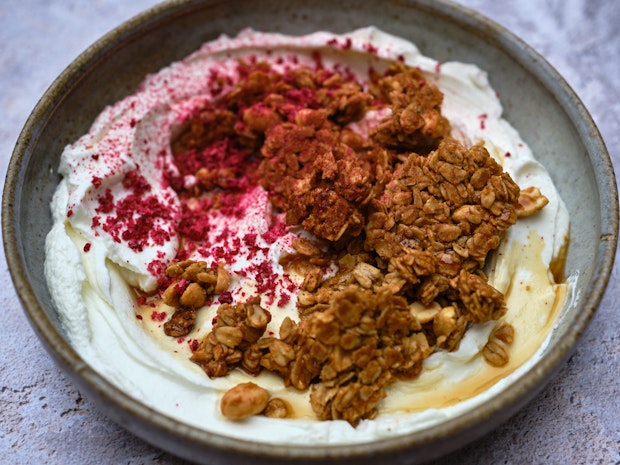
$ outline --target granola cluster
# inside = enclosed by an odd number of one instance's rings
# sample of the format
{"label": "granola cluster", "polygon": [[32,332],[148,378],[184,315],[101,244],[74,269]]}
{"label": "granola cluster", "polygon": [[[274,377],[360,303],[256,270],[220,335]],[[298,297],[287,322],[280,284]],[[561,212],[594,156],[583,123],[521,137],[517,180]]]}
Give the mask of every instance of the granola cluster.
{"label": "granola cluster", "polygon": [[[265,134],[265,142],[260,152],[264,159],[260,165],[261,182],[270,194],[271,201],[286,212],[289,224],[300,225],[317,236],[333,242],[346,238],[359,236],[365,227],[368,203],[380,194],[398,155],[396,149],[426,151],[449,132],[449,123],[440,114],[442,95],[436,87],[425,82],[420,71],[397,65],[375,81],[367,93],[356,83],[344,81],[342,76],[328,78],[326,105],[317,109],[305,108],[298,111],[292,121],[269,128]],[[364,138],[346,126],[363,118],[369,109],[388,105],[392,115],[379,123],[370,138]],[[322,96],[324,88],[316,93]]]}
{"label": "granola cluster", "polygon": [[[281,261],[285,269],[305,276],[298,298],[299,322],[286,317],[277,335],[264,334],[271,317],[258,295],[242,303],[220,305],[212,331],[206,335],[191,357],[211,377],[224,376],[236,367],[254,375],[265,369],[281,376],[287,386],[310,391],[310,403],[319,420],[343,419],[353,425],[377,415],[377,407],[391,382],[418,377],[424,359],[436,350],[456,350],[469,324],[499,319],[506,311],[504,296],[487,282],[483,269],[488,254],[498,247],[505,231],[522,216],[533,214],[547,202],[537,189],[521,190],[481,144],[468,148],[450,138],[450,124],[441,113],[442,93],[418,71],[397,63],[364,87],[344,73],[302,67],[278,73],[265,63],[239,63],[240,78],[234,89],[202,110],[173,144],[180,175],[193,174],[200,183],[189,195],[199,196],[204,191],[239,189],[249,179],[262,185],[274,206],[285,213],[288,225],[300,225],[315,236],[317,240],[299,239],[292,244],[296,252]],[[172,337],[189,333],[197,311],[211,296],[227,289],[230,278],[222,267],[209,271],[202,262],[186,261],[170,265],[166,274],[171,281],[161,298],[177,310],[164,328]],[[275,417],[291,416],[290,406],[280,399],[272,399],[251,382],[228,392],[222,401],[222,412],[232,420],[259,413]],[[482,354],[494,367],[507,364],[514,331],[504,323],[495,330]],[[351,125],[365,118],[371,110],[385,115],[367,135],[353,130]],[[337,273],[326,275],[328,264],[337,264]]]}
{"label": "granola cluster", "polygon": [[171,282],[161,294],[162,301],[167,305],[175,309],[172,317],[163,325],[166,336],[179,337],[187,335],[194,327],[197,310],[206,304],[209,298],[226,290],[230,283],[230,274],[221,266],[215,270],[206,266],[206,262],[202,261],[198,262],[190,260],[174,263],[167,267],[166,274]]}
{"label": "granola cluster", "polygon": [[240,366],[249,373],[256,374],[260,371],[262,354],[258,343],[261,339],[271,318],[271,314],[260,306],[260,297],[257,296],[244,303],[234,305],[222,304],[217,311],[217,319],[210,332],[201,342],[198,348],[193,353],[191,360],[202,367],[206,374],[211,377],[226,376],[232,367]]}

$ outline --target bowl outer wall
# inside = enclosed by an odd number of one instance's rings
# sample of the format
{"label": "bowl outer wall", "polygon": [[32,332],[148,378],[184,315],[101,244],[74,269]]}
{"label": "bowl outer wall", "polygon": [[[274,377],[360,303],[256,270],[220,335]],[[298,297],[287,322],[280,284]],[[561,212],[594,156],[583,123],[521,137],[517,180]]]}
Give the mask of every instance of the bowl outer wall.
{"label": "bowl outer wall", "polygon": [[[7,259],[18,294],[32,324],[47,350],[88,396],[111,418],[147,441],[183,457],[204,463],[234,463],[254,454],[255,461],[273,463],[274,457],[313,461],[324,458],[357,460],[361,456],[401,463],[411,463],[436,457],[479,437],[512,415],[539,391],[570,352],[592,316],[602,296],[611,271],[617,239],[618,211],[615,178],[609,157],[594,123],[573,91],[544,60],[513,35],[479,15],[452,3],[433,1],[338,2],[308,1],[301,4],[271,0],[257,4],[245,1],[172,2],[158,6],[121,25],[93,45],[72,63],[46,92],[28,120],[17,143],[9,168],[3,199],[3,231]],[[371,24],[414,41],[424,53],[442,61],[455,60],[473,62],[489,71],[491,82],[501,97],[507,119],[518,129],[551,174],[568,206],[572,219],[571,246],[565,267],[568,275],[577,276],[577,287],[582,291],[564,315],[552,349],[529,374],[483,408],[426,431],[356,446],[282,448],[230,439],[191,428],[155,412],[125,395],[92,370],[67,343],[57,314],[52,306],[43,273],[44,239],[52,224],[48,204],[59,179],[57,168],[61,149],[87,131],[93,119],[104,107],[132,92],[145,74],[153,72],[193,51],[203,42],[225,32],[232,35],[245,26],[299,34],[321,29],[342,32]]]}

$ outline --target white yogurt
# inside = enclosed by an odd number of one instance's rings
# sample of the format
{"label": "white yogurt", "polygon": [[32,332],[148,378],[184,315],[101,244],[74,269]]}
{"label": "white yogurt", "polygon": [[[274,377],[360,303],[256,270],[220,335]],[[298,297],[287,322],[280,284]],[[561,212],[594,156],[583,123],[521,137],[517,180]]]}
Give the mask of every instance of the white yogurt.
{"label": "white yogurt", "polygon": [[[548,268],[567,240],[569,225],[568,213],[549,176],[514,129],[502,117],[502,107],[484,72],[474,66],[460,63],[439,63],[422,55],[413,44],[370,27],[341,36],[320,32],[299,38],[244,30],[237,38],[222,37],[207,44],[187,58],[145,79],[135,94],[104,110],[87,134],[64,149],[59,170],[63,177],[52,201],[54,225],[47,238],[45,269],[49,288],[72,345],[91,366],[125,392],[158,411],[199,428],[228,436],[282,444],[350,444],[416,431],[458,415],[481,404],[522,375],[541,355],[557,314],[569,293],[568,284],[555,284]],[[489,268],[490,283],[506,294],[508,312],[504,319],[515,327],[516,335],[508,367],[492,368],[479,355],[495,322],[470,328],[456,353],[439,352],[427,358],[420,378],[392,385],[376,419],[362,422],[356,429],[343,421],[320,422],[313,419],[306,394],[286,389],[279,378],[268,373],[252,379],[276,395],[290,399],[299,417],[291,421],[256,417],[240,422],[227,421],[219,412],[219,398],[226,389],[248,378],[238,370],[223,378],[209,379],[199,367],[188,360],[190,338],[179,340],[162,337],[159,318],[150,318],[149,309],[138,308],[132,286],[151,292],[158,286],[154,272],[174,258],[180,245],[175,230],[180,203],[175,192],[164,184],[163,169],[171,163],[170,137],[181,120],[216,94],[206,78],[213,69],[235,81],[237,58],[257,54],[277,68],[297,63],[312,65],[314,51],[320,51],[324,67],[345,66],[354,72],[360,82],[367,82],[369,65],[380,70],[396,59],[420,68],[444,93],[443,114],[451,121],[453,135],[469,145],[482,139],[492,155],[521,187],[538,186],[550,202],[540,214],[520,220],[509,231]],[[243,221],[219,218],[219,228],[231,220],[232,232],[224,242],[256,233],[261,256],[257,258],[248,250],[241,250],[237,260],[228,267],[233,276],[232,295],[240,300],[252,294],[255,275],[240,276],[237,272],[269,256],[281,286],[275,298],[261,301],[275,315],[269,329],[277,333],[279,322],[287,315],[297,319],[293,291],[300,278],[286,275],[276,261],[289,250],[294,231],[271,243],[262,237],[279,219],[272,214],[267,196],[258,188],[246,208],[253,216]],[[155,218],[142,230],[137,217],[106,211],[105,197],[137,205],[147,201],[171,215]],[[192,338],[207,334],[216,306],[201,311]],[[121,183],[127,172],[138,172],[149,189],[137,194],[135,188]],[[357,126],[360,132],[368,130],[363,123]]]}

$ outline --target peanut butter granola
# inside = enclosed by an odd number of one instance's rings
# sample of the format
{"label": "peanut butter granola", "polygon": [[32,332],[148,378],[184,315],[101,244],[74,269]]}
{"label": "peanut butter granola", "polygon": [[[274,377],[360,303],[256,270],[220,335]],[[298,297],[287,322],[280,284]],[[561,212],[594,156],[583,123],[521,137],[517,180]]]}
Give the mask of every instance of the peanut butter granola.
{"label": "peanut butter granola", "polygon": [[[257,184],[265,189],[273,206],[285,213],[288,227],[301,227],[313,237],[294,240],[295,253],[280,260],[285,269],[305,276],[297,297],[299,321],[285,318],[277,335],[265,333],[272,314],[262,306],[260,294],[234,304],[224,299],[231,278],[225,268],[225,257],[215,270],[201,261],[183,260],[170,263],[160,289],[162,301],[176,310],[164,326],[166,334],[175,337],[188,335],[202,306],[219,295],[220,306],[211,331],[196,346],[190,359],[210,377],[222,377],[237,367],[254,376],[264,369],[281,376],[286,386],[309,391],[312,409],[320,420],[346,419],[352,426],[378,415],[377,404],[386,396],[386,386],[400,379],[413,379],[421,373],[424,359],[437,350],[454,351],[470,325],[500,319],[506,311],[504,296],[487,282],[484,267],[489,253],[498,248],[504,232],[521,217],[537,213],[547,201],[536,187],[521,190],[481,144],[466,147],[450,137],[450,123],[441,113],[443,94],[417,70],[397,63],[381,74],[376,73],[367,89],[343,73],[303,67],[277,73],[269,64],[240,62],[240,79],[229,92],[200,109],[172,144],[179,171],[168,178],[188,204],[185,248],[202,235],[193,216],[199,216],[203,192],[211,193],[209,208],[228,208],[223,196]],[[278,419],[292,416],[292,407],[253,383],[243,383],[227,392],[222,400],[221,413],[233,420],[261,413]],[[508,364],[514,329],[505,322],[493,332],[482,354],[493,367]],[[351,129],[351,125],[363,120],[370,111],[386,115],[366,134]],[[180,177],[191,174],[200,182],[190,188],[184,187]]]}

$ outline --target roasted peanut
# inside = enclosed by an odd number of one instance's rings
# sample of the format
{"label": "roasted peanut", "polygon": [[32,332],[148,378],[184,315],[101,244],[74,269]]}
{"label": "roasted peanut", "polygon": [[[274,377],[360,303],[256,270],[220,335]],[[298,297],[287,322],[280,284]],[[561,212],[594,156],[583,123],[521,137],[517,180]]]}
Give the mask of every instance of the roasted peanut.
{"label": "roasted peanut", "polygon": [[187,307],[198,308],[204,305],[206,300],[207,294],[204,288],[200,284],[192,282],[188,285],[182,294],[179,300],[180,304]]}
{"label": "roasted peanut", "polygon": [[215,287],[214,292],[215,294],[219,294],[229,288],[230,282],[230,274],[222,267],[218,267],[217,271],[217,275]]}
{"label": "roasted peanut", "polygon": [[267,417],[272,418],[277,418],[281,419],[286,418],[290,418],[293,414],[293,410],[291,406],[288,402],[283,399],[279,398],[271,398],[267,404],[266,408],[263,410],[262,414]]}
{"label": "roasted peanut", "polygon": [[248,417],[259,414],[265,409],[269,401],[270,396],[268,391],[254,383],[249,382],[237,385],[226,392],[222,398],[220,406],[222,414],[227,418],[231,420],[241,420]]}
{"label": "roasted peanut", "polygon": [[543,209],[550,201],[541,192],[537,187],[531,186],[521,190],[519,195],[518,204],[516,209],[517,215],[520,218],[532,215]]}

